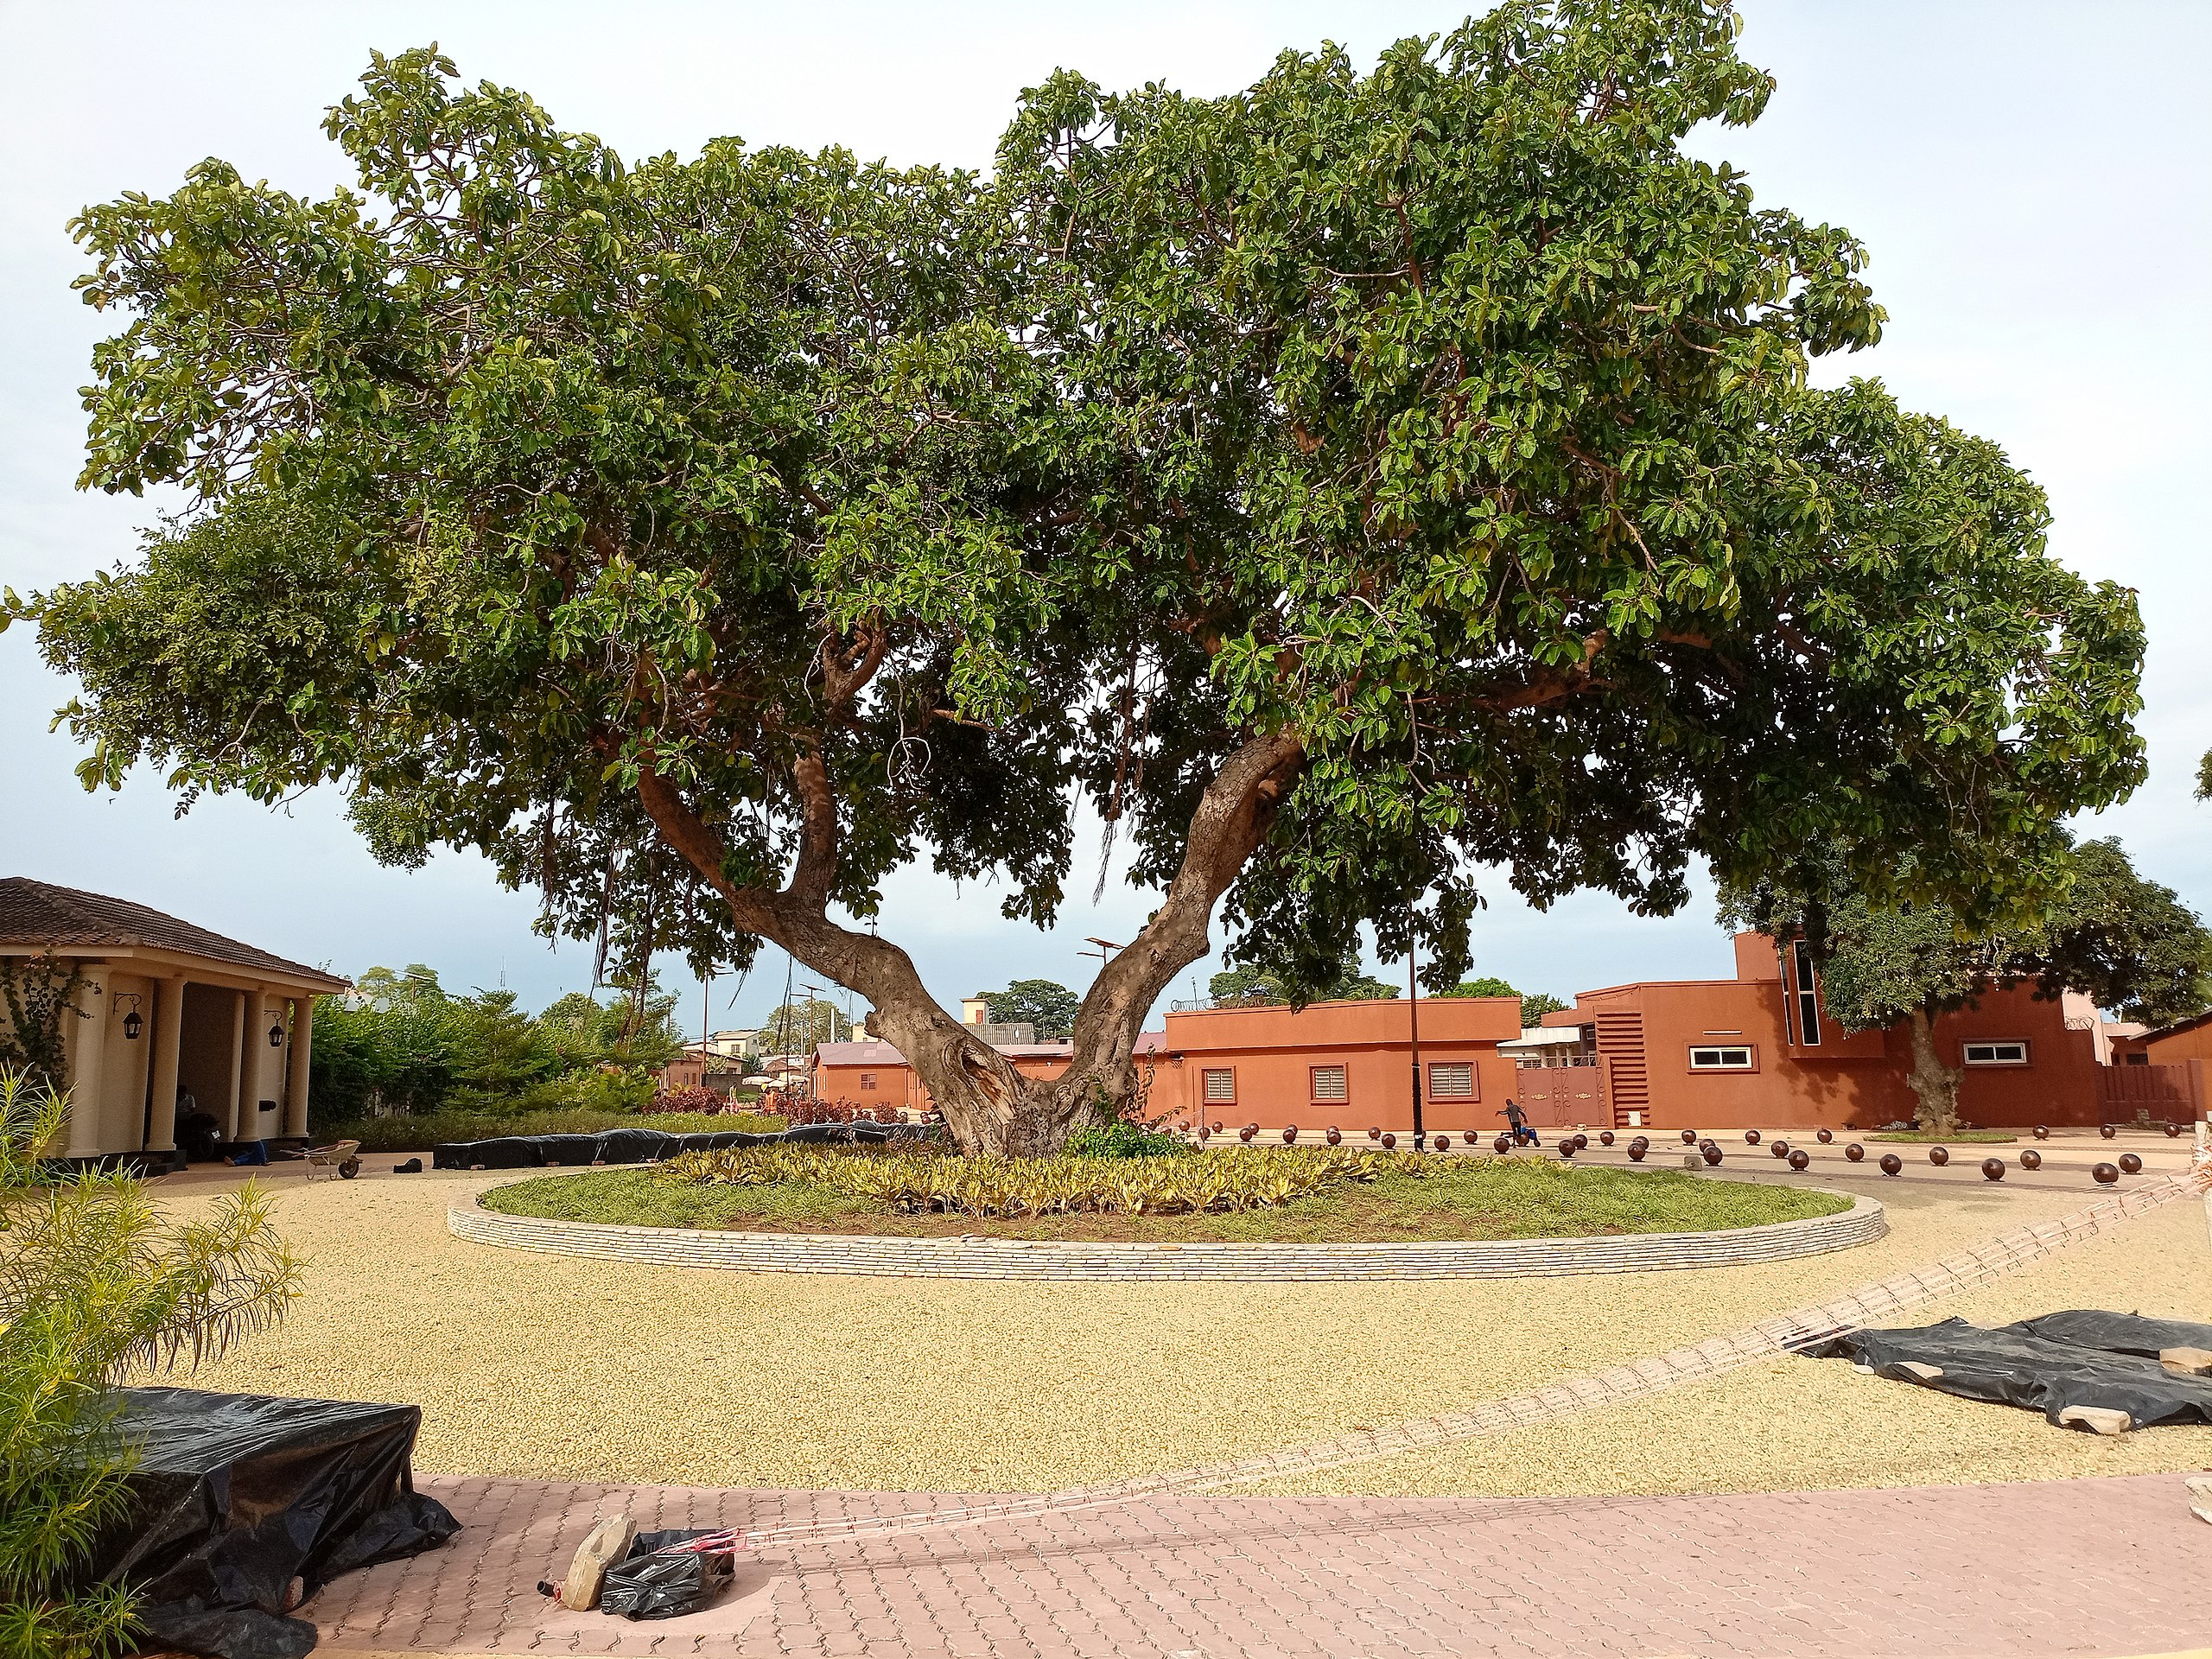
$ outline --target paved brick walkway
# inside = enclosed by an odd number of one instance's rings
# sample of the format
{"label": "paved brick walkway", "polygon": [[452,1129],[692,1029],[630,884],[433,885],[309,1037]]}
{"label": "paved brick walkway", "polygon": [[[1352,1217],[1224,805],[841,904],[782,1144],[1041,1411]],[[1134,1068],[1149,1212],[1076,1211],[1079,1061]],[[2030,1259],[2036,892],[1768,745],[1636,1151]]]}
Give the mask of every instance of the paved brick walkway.
{"label": "paved brick walkway", "polygon": [[468,1526],[445,1550],[343,1579],[310,1605],[329,1648],[391,1651],[702,1654],[722,1659],[791,1655],[1020,1656],[1185,1656],[1185,1659],[1338,1659],[1431,1655],[1986,1656],[2151,1654],[2189,1649],[2212,1638],[2212,1529],[2190,1516],[2180,1476],[2070,1482],[1705,1497],[1537,1499],[1167,1498],[905,1538],[770,1554],[747,1569],[736,1591],[760,1616],[656,1625],[550,1615],[533,1583],[557,1573],[596,1515],[626,1507],[649,1525],[774,1524],[859,1511],[894,1512],[948,1501],[941,1495],[798,1494],[467,1479],[424,1481]]}

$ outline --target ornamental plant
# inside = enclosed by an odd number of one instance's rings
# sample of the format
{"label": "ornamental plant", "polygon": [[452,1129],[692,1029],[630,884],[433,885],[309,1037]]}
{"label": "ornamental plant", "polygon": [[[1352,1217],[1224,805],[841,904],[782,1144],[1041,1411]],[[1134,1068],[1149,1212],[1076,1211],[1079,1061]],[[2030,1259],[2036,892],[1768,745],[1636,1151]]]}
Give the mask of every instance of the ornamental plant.
{"label": "ornamental plant", "polygon": [[[2028,904],[2050,870],[2056,821],[2120,798],[2140,779],[2140,623],[2127,590],[2085,582],[2048,556],[2044,498],[1998,448],[1866,383],[1811,390],[1810,359],[1875,344],[1884,321],[1849,232],[1756,199],[1744,174],[1686,153],[1693,129],[1756,120],[1773,82],[1737,54],[1737,16],[1721,0],[1511,0],[1439,37],[1401,41],[1363,72],[1339,50],[1286,54],[1251,88],[1205,99],[1156,86],[1118,96],[1065,73],[1024,95],[988,178],[717,140],[696,156],[630,159],[428,50],[382,58],[327,121],[359,187],[309,200],[211,160],[168,195],[130,194],[84,213],[85,298],[122,322],[95,354],[86,486],[181,491],[185,510],[121,569],[12,604],[84,693],[65,710],[94,786],[151,761],[185,794],[340,785],[376,854],[403,864],[461,845],[543,895],[545,922],[638,963],[657,947],[742,969],[765,938],[866,1001],[967,1149],[1037,1155],[1132,1096],[1142,1020],[1224,917],[1240,960],[1310,995],[1371,923],[1386,955],[1418,944],[1433,990],[1459,982],[1485,868],[1539,905],[1593,886],[1653,912],[1681,905],[1693,860],[1746,880],[1832,836],[1871,881],[1898,879],[1996,912]],[[911,861],[1000,888],[1007,917],[1049,925],[1075,865],[1077,801],[1109,826],[1097,860],[1160,898],[1081,1000],[1063,1074],[1027,1078],[938,1007],[899,944],[872,931],[887,875]]]}

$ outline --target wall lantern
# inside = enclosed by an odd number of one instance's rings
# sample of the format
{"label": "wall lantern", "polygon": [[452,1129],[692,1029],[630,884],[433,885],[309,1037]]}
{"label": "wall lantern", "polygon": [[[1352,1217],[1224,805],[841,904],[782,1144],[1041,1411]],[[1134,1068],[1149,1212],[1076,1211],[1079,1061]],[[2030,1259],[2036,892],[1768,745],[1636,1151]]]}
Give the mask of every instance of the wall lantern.
{"label": "wall lantern", "polygon": [[124,1034],[126,1040],[137,1040],[141,1035],[143,1027],[143,1020],[138,1007],[140,1000],[137,996],[125,994],[115,999],[119,1002],[128,1002],[130,1006],[124,1016],[122,1022]]}
{"label": "wall lantern", "polygon": [[281,1021],[273,1022],[270,1029],[268,1037],[269,1044],[272,1048],[283,1047],[283,1033]]}

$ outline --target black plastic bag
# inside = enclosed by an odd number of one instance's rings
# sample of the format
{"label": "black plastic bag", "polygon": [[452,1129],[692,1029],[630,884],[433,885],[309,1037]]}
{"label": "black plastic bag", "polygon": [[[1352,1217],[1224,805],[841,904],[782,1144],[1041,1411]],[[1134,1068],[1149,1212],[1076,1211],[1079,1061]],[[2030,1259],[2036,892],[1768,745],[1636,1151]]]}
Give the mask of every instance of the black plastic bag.
{"label": "black plastic bag", "polygon": [[679,1544],[716,1535],[707,1529],[671,1529],[639,1534],[625,1560],[608,1568],[600,1598],[601,1611],[632,1620],[677,1618],[702,1609],[730,1583],[734,1571],[734,1554],[730,1551],[660,1553]]}
{"label": "black plastic bag", "polygon": [[421,1414],[417,1407],[215,1394],[169,1387],[123,1390],[120,1432],[140,1449],[128,1478],[129,1509],[99,1535],[87,1577],[97,1582],[129,1584],[143,1596],[140,1618],[155,1645],[234,1659],[297,1659],[315,1647],[315,1626],[289,1615],[295,1579],[308,1596],[344,1572],[433,1548],[460,1529],[444,1506],[412,1489],[410,1459]]}

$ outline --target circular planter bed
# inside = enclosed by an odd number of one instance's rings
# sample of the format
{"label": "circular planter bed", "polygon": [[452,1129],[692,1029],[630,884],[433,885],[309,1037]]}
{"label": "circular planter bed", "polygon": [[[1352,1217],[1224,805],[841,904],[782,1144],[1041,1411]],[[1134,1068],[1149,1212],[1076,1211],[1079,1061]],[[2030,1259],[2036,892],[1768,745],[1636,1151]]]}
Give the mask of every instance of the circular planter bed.
{"label": "circular planter bed", "polygon": [[1877,1200],[1812,1189],[1712,1180],[1669,1173],[1593,1169],[1468,1156],[1459,1167],[1403,1182],[1380,1180],[1278,1205],[1222,1213],[1166,1215],[1057,1214],[1014,1218],[928,1213],[862,1213],[849,1201],[826,1204],[819,1192],[703,1185],[632,1169],[532,1179],[496,1188],[448,1213],[454,1233],[486,1244],[652,1263],[745,1270],[970,1277],[1290,1280],[1523,1276],[1669,1269],[1774,1260],[1850,1247],[1881,1236],[1886,1224]]}

